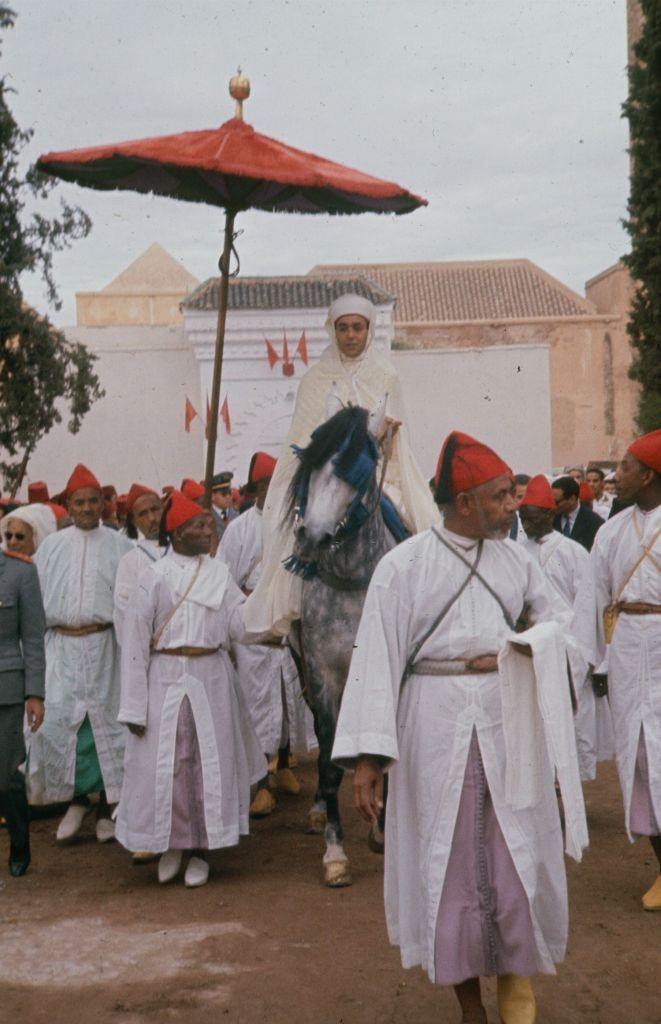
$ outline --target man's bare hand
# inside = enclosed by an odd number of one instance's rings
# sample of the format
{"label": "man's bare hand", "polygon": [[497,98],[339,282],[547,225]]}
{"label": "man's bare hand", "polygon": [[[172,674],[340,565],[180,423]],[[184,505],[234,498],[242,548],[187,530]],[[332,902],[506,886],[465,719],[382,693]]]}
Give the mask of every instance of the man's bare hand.
{"label": "man's bare hand", "polygon": [[42,724],[44,717],[44,703],[43,699],[36,697],[29,697],[25,703],[25,712],[29,728],[32,733],[36,733]]}
{"label": "man's bare hand", "polygon": [[383,771],[381,765],[372,757],[366,756],[358,759],[353,782],[354,796],[355,805],[361,815],[368,823],[373,824],[383,807]]}
{"label": "man's bare hand", "polygon": [[132,734],[140,738],[144,736],[146,731],[146,726],[133,723],[127,723],[129,729]]}

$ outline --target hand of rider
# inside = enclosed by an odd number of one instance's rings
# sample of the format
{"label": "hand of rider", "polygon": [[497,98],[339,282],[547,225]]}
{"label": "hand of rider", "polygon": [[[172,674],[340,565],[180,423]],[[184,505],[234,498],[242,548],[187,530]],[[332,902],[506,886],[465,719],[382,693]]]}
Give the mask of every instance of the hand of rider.
{"label": "hand of rider", "polygon": [[376,821],[378,813],[383,807],[383,773],[381,765],[373,758],[369,756],[363,756],[358,759],[353,782],[354,797],[355,805],[361,815],[368,823],[372,824]]}

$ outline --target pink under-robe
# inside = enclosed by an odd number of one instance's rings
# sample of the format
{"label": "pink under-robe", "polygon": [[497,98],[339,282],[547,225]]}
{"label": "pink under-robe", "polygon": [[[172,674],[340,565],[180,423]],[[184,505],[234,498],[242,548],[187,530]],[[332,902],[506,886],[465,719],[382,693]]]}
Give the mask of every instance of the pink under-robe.
{"label": "pink under-robe", "polygon": [[476,733],[473,731],[460,801],[436,924],[435,959],[436,983],[443,985],[458,984],[468,978],[512,973],[527,976],[537,973],[539,966],[528,900],[498,822],[490,796]]}

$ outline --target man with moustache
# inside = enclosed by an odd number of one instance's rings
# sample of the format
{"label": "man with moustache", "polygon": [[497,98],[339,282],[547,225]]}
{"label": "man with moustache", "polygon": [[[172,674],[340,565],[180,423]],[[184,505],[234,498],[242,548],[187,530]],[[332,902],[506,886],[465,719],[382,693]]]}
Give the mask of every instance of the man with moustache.
{"label": "man with moustache", "polygon": [[165,550],[159,545],[159,529],[162,512],[162,503],[157,493],[152,489],[142,484],[133,483],[126,498],[126,536],[136,543],[134,547],[123,556],[119,564],[115,583],[113,619],[118,640],[121,644],[123,627],[126,615],[132,604],[135,594],[138,577],[143,569],[160,558]]}
{"label": "man with moustache", "polygon": [[[536,1005],[529,977],[539,971],[552,974],[565,953],[568,911],[561,825],[554,785],[557,770],[567,821],[568,849],[578,860],[587,837],[573,731],[564,648],[555,617],[564,613],[558,599],[525,548],[506,539],[516,507],[512,472],[493,450],[456,430],[445,440],[435,474],[435,498],[444,515],[443,524],[416,535],[389,552],[378,565],[369,585],[339,716],[333,758],[344,767],[355,768],[354,797],[361,814],[372,823],[382,805],[383,771],[389,769],[385,851],[385,902],[390,940],[399,946],[404,967],[423,965],[434,983],[454,986],[465,1024],[487,1021],[480,990],[480,976],[496,975],[500,1016],[504,1024],[533,1024]],[[534,627],[519,635],[513,630],[524,608]],[[526,700],[541,692],[544,700]]]}

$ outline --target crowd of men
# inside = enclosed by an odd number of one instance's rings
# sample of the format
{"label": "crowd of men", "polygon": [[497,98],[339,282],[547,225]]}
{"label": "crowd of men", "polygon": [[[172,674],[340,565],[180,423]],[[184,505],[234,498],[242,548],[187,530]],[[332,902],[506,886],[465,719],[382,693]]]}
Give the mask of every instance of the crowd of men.
{"label": "crowd of men", "polygon": [[[550,636],[527,629],[540,617],[553,617],[567,631],[574,736],[556,734],[550,745],[575,744],[581,780],[595,778],[597,761],[617,756],[629,837],[648,836],[659,863],[658,877],[642,900],[645,910],[661,910],[661,730],[659,680],[661,669],[661,430],[633,442],[614,475],[595,465],[570,468],[559,477],[515,475],[490,449],[455,431],[445,443],[431,487],[444,519],[442,529],[423,531],[382,559],[369,586],[340,718],[334,758],[354,769],[357,807],[372,822],[381,808],[382,769],[408,749],[389,796],[402,848],[389,859],[397,868],[393,933],[405,960],[422,963],[420,922],[433,920],[428,970],[439,983],[496,972],[503,1006],[525,1006],[527,1015],[502,1019],[532,1021],[528,976],[558,959],[549,935],[562,933],[561,901],[539,911],[538,920],[513,909],[509,927],[532,959],[502,970],[503,953],[493,935],[486,965],[462,962],[466,910],[452,884],[462,827],[476,815],[471,786],[482,801],[481,828],[506,844],[500,852],[501,889],[512,894],[512,908],[529,906],[527,854],[515,837],[528,831],[549,841],[537,855],[557,889],[565,873],[544,783],[512,768],[539,757],[517,701],[501,731],[508,751],[509,797],[498,809],[484,803],[485,779],[503,752],[490,749],[488,714],[501,715],[502,691],[462,733],[445,736],[450,718],[435,704],[405,711],[406,730],[397,727],[397,708],[416,688],[401,686],[408,676],[460,678],[499,672],[516,687],[525,675],[515,658],[532,656],[542,689]],[[249,830],[249,817],[270,814],[278,792],[298,793],[292,753],[315,745],[293,652],[281,638],[247,636],[241,607],[258,582],[262,557],[262,512],[276,461],[263,451],[253,454],[246,486],[235,491],[230,472],[213,477],[211,510],[204,508],[204,487],[192,478],[162,491],[137,482],[122,496],[83,465],[76,466],[63,490],[51,498],[44,482],[30,484],[27,504],[2,502],[0,573],[0,809],[10,836],[10,874],[21,877],[30,865],[29,805],[68,805],[55,834],[59,844],[73,843],[92,812],[99,844],[118,839],[139,863],[158,858],[158,880],[169,883],[182,872],[187,887],[203,886],[209,878],[208,851],[235,844]],[[452,778],[452,755],[461,734],[466,775],[456,779],[456,808],[446,846],[424,851],[442,863],[445,881],[437,918],[424,904],[413,866],[422,854],[411,840],[433,808],[426,800],[416,765],[434,727],[437,777]],[[579,854],[583,841],[571,775],[557,767],[570,847]],[[524,608],[513,625],[529,639],[502,661],[496,645],[511,612]],[[485,586],[468,619],[457,618],[458,596],[476,579]],[[455,985],[466,1021],[478,1010],[479,985]],[[552,602],[531,577],[519,550],[525,550],[551,586]],[[493,652],[469,650],[472,636],[487,637],[495,614]],[[471,570],[462,587],[454,579],[459,562]],[[381,734],[375,732],[373,709],[380,708]],[[419,636],[414,662],[407,638]],[[429,613],[444,609],[428,632]],[[434,631],[436,647],[420,650]],[[433,948],[455,952],[441,961]],[[476,931],[474,946],[486,948]]]}

